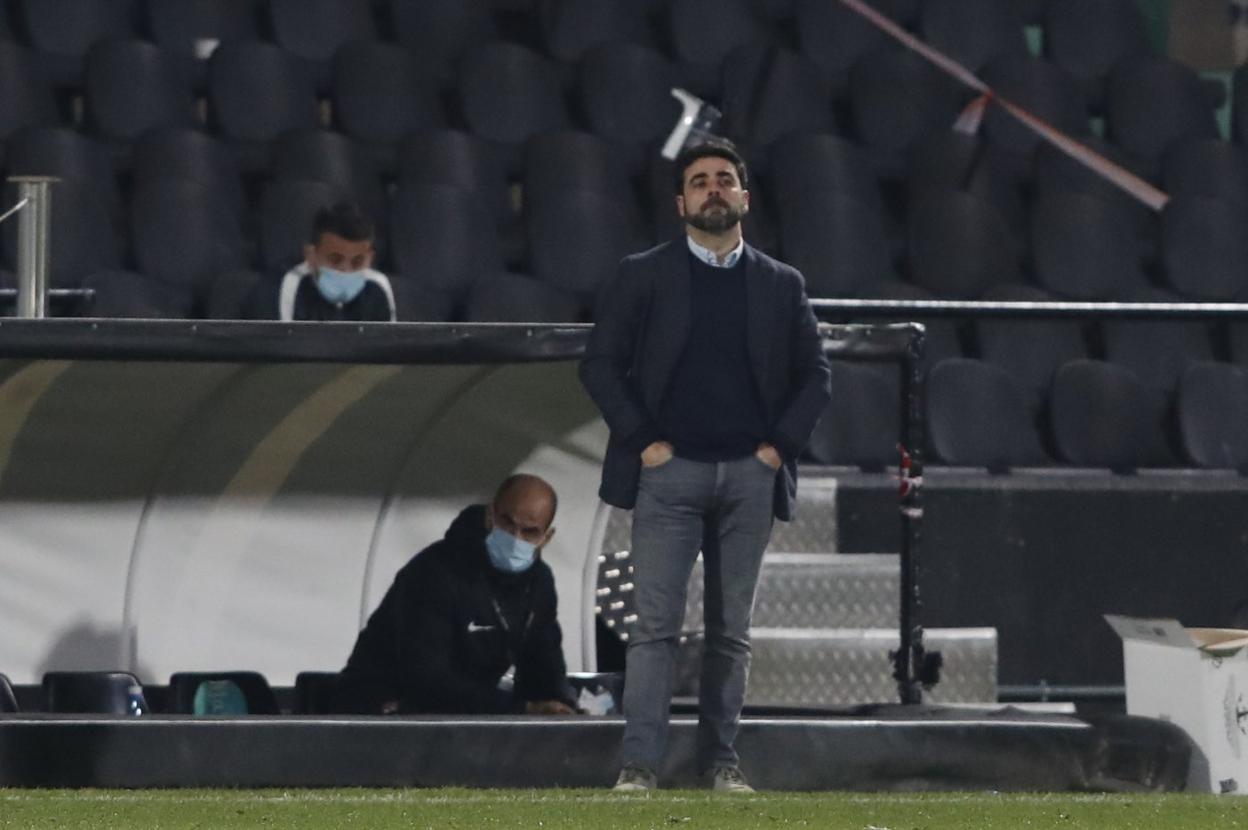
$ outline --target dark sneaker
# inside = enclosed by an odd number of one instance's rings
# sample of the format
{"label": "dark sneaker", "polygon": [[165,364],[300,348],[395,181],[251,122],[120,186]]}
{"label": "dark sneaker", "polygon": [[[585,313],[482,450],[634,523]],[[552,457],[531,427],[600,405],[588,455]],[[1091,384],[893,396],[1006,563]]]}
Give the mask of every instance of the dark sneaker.
{"label": "dark sneaker", "polygon": [[644,792],[656,789],[657,785],[657,779],[655,773],[642,767],[625,766],[621,771],[616,783],[612,790],[616,792]]}
{"label": "dark sneaker", "polygon": [[737,766],[722,766],[715,768],[712,772],[711,789],[718,792],[739,793],[754,793],[755,791],[748,783],[744,775]]}

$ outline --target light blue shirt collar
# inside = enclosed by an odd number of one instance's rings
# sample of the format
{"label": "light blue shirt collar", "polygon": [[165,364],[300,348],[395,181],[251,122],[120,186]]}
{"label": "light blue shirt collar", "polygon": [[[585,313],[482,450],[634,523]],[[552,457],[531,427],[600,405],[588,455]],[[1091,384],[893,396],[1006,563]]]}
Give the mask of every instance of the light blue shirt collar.
{"label": "light blue shirt collar", "polygon": [[730,268],[736,265],[743,251],[744,245],[744,238],[739,239],[738,243],[724,258],[722,262],[718,260],[714,252],[696,242],[691,236],[687,236],[688,247],[691,253],[701,261],[712,267],[721,268]]}

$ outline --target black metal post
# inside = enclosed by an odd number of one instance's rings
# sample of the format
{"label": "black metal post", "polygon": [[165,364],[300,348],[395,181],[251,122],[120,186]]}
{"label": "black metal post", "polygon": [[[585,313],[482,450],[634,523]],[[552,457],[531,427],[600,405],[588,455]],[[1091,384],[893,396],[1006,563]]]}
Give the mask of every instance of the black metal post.
{"label": "black metal post", "polygon": [[924,650],[920,591],[920,549],[923,512],[922,488],[924,431],[922,358],[925,332],[923,325],[913,324],[907,352],[900,365],[902,401],[899,477],[899,508],[902,531],[900,557],[899,646],[894,655],[894,677],[897,682],[900,702],[904,704],[921,704],[923,686],[935,683],[933,670]]}

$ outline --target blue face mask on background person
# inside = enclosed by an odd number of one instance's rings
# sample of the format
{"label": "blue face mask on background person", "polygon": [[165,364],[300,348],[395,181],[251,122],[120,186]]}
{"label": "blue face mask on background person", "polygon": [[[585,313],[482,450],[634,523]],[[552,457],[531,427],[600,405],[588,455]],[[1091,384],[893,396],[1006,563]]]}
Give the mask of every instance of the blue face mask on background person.
{"label": "blue face mask on background person", "polygon": [[533,565],[537,551],[536,546],[496,527],[487,535],[485,543],[492,566],[506,573],[521,573]]}
{"label": "blue face mask on background person", "polygon": [[329,302],[336,304],[344,304],[352,301],[361,293],[367,281],[365,276],[360,272],[344,272],[325,267],[318,267],[316,277],[316,285],[323,297]]}

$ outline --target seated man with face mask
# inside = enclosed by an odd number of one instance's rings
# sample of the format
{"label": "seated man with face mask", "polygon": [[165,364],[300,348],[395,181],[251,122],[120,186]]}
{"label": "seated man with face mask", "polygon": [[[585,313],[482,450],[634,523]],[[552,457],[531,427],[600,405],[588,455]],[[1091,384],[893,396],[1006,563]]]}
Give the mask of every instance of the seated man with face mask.
{"label": "seated man with face mask", "polygon": [[406,713],[495,713],[574,714],[556,613],[557,604],[553,575],[539,553],[552,537],[557,498],[549,484],[536,476],[518,474],[503,481],[490,505],[473,505],[463,510],[451,525],[444,538],[421,551],[403,567],[360,634],[337,684],[335,709],[342,713],[371,714]]}
{"label": "seated man with face mask", "polygon": [[279,316],[282,321],[395,321],[395,305],[392,289],[386,276],[371,268],[374,255],[374,225],[357,205],[348,201],[318,211],[314,219],[310,243],[304,246],[305,261],[286,273],[281,282],[279,298]]}

